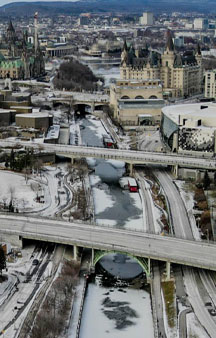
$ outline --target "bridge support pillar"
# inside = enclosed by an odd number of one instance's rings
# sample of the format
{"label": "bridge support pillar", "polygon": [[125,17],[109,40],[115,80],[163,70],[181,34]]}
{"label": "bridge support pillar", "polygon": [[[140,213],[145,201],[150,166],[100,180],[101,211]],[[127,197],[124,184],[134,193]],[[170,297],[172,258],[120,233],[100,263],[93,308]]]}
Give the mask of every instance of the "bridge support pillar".
{"label": "bridge support pillar", "polygon": [[77,245],[74,245],[73,248],[73,259],[77,261],[78,257],[78,249]]}
{"label": "bridge support pillar", "polygon": [[167,281],[170,280],[170,267],[171,265],[169,261],[167,261],[166,264],[166,279]]}
{"label": "bridge support pillar", "polygon": [[129,163],[130,176],[134,175],[133,174],[133,163]]}
{"label": "bridge support pillar", "polygon": [[198,183],[201,179],[201,172],[198,170],[196,170],[196,180]]}
{"label": "bridge support pillar", "polygon": [[71,162],[72,166],[74,163],[74,159],[75,158],[71,157]]}
{"label": "bridge support pillar", "polygon": [[148,258],[148,271],[150,275],[151,269],[151,260],[152,259]]}
{"label": "bridge support pillar", "polygon": [[148,272],[147,279],[147,283],[151,284],[152,279],[151,272],[151,260],[152,259],[148,258]]}
{"label": "bridge support pillar", "polygon": [[94,266],[94,248],[92,248],[91,262],[91,265]]}
{"label": "bridge support pillar", "polygon": [[178,168],[179,170],[178,165],[175,165],[173,168],[173,173],[176,178],[178,178]]}

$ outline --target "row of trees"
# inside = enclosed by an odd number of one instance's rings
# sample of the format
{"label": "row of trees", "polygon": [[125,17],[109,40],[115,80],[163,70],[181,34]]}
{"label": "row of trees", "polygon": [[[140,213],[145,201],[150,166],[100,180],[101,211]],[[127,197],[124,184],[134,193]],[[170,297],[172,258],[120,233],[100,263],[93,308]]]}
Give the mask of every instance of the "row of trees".
{"label": "row of trees", "polygon": [[6,157],[5,162],[5,167],[15,171],[22,172],[24,172],[27,176],[28,174],[33,168],[38,171],[40,170],[42,165],[42,161],[34,154],[33,149],[25,151],[26,152],[16,154],[12,148],[10,155]]}

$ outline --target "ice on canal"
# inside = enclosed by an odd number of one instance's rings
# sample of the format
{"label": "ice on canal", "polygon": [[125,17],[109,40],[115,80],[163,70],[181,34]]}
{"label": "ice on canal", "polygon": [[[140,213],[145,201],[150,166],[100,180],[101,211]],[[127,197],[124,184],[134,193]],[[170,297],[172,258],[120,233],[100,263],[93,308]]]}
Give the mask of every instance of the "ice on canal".
{"label": "ice on canal", "polygon": [[131,193],[128,191],[121,189],[118,183],[114,184],[108,184],[102,181],[100,177],[96,175],[90,175],[90,181],[93,195],[95,211],[95,216],[97,224],[102,225],[109,225],[114,226],[123,227],[127,229],[132,229],[142,231],[144,230],[144,224],[143,215],[142,204],[139,193]]}
{"label": "ice on canal", "polygon": [[[133,337],[140,338],[146,337],[150,338],[154,338],[153,322],[152,317],[150,296],[149,293],[143,290],[129,289],[125,289],[126,293],[119,290],[122,289],[100,287],[98,284],[89,284],[84,307],[79,338],[107,338],[129,338]],[[121,323],[121,318],[119,318],[125,314],[125,322]]]}

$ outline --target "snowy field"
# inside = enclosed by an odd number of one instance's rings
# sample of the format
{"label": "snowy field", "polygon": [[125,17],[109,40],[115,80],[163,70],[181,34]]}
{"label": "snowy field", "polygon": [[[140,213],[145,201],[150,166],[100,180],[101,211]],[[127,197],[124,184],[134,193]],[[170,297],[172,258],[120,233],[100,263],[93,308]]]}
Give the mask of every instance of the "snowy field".
{"label": "snowy field", "polygon": [[8,205],[10,202],[10,200],[13,200],[13,205],[20,211],[30,211],[41,208],[41,204],[36,201],[36,197],[45,189],[45,185],[43,181],[39,177],[34,179],[30,179],[26,180],[25,175],[20,174],[6,171],[0,171],[0,184],[1,188],[0,193],[0,203]]}
{"label": "snowy field", "polygon": [[[142,290],[126,289],[126,293],[119,291],[119,289],[113,289],[106,288],[93,284],[89,284],[84,307],[79,338],[130,338],[134,337],[139,338],[154,338],[153,322],[152,317],[150,296],[147,292]],[[113,320],[109,319],[104,312],[104,310],[114,311],[115,307],[105,307],[102,303],[106,297],[109,297],[112,302],[122,302],[126,302],[131,309],[135,311],[136,317],[127,317],[127,320],[132,322],[126,328],[118,329],[115,328],[116,324],[114,318]]]}

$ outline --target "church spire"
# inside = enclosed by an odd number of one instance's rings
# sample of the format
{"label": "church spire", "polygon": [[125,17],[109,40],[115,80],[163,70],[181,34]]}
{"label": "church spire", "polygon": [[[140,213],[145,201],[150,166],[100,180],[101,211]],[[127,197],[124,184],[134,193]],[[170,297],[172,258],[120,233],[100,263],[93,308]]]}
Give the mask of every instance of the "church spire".
{"label": "church spire", "polygon": [[167,40],[166,49],[173,52],[174,50],[174,46],[170,30],[168,30],[167,33]]}
{"label": "church spire", "polygon": [[128,51],[128,49],[126,39],[124,39],[123,50]]}
{"label": "church spire", "polygon": [[7,41],[11,43],[13,43],[16,39],[16,35],[15,30],[13,26],[12,21],[10,20],[8,25],[7,32]]}
{"label": "church spire", "polygon": [[201,56],[201,50],[200,45],[198,42],[197,47],[196,54],[200,56]]}

